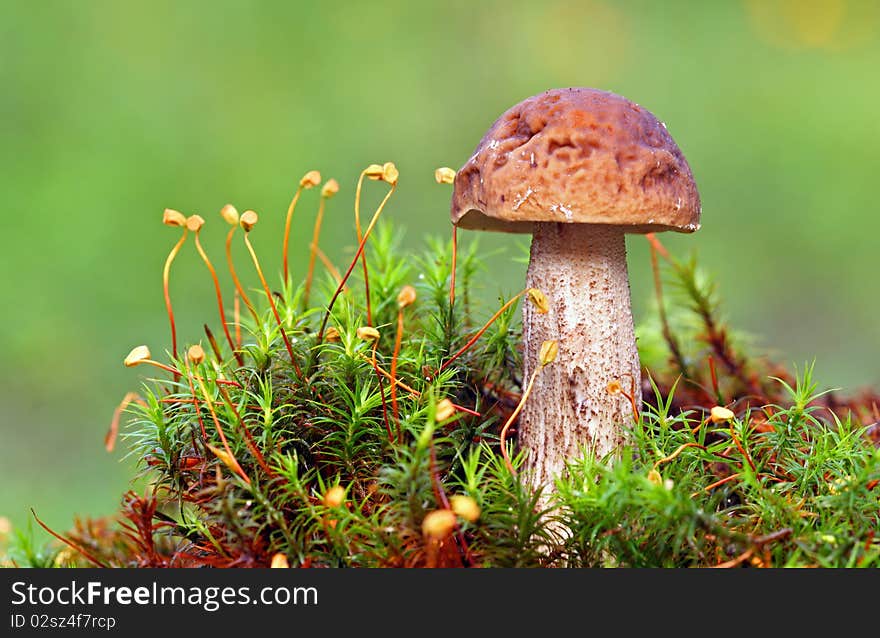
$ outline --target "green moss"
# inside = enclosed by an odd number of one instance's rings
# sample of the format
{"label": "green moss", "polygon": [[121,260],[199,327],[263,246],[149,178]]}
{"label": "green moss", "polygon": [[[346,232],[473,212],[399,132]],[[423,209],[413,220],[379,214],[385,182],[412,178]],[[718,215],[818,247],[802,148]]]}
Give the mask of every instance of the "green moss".
{"label": "green moss", "polygon": [[[140,469],[137,480],[148,486],[144,494],[126,493],[118,521],[81,519],[66,537],[102,564],[121,566],[266,566],[280,553],[294,566],[713,566],[878,566],[880,546],[875,538],[880,456],[868,433],[875,397],[844,398],[816,389],[809,364],[793,374],[749,352],[747,340],[731,333],[720,315],[718,293],[692,260],[680,262],[670,256],[659,262],[656,312],[637,327],[644,366],[643,401],[637,422],[627,424],[628,444],[615,459],[576,458],[549,499],[529,489],[515,472],[524,459],[512,436],[513,469],[504,462],[498,446],[499,433],[521,398],[521,368],[519,297],[462,355],[447,363],[507,300],[475,296],[473,283],[483,277],[474,243],[458,246],[455,300],[451,299],[452,245],[432,238],[420,254],[402,253],[394,228],[381,222],[366,245],[370,305],[362,268],[358,265],[327,316],[327,330],[317,339],[338,282],[324,271],[313,286],[310,308],[303,303],[304,281],[281,287],[275,301],[282,323],[279,327],[264,296],[253,295],[260,317],[240,317],[242,366],[222,341],[213,343],[202,363],[186,358],[186,343],[167,363],[181,372],[178,381],[164,372],[143,381],[139,400],[129,404],[121,438]],[[436,540],[421,525],[429,512],[447,507],[450,495],[470,496],[481,510],[476,521],[458,517],[456,529]],[[85,565],[89,559],[71,549],[38,551],[21,535],[8,554],[19,564]],[[324,495],[336,484],[346,489],[343,504],[325,503]],[[397,295],[404,286],[415,287],[416,300],[401,309]],[[438,422],[437,405],[446,398],[459,407]],[[735,417],[712,420],[711,408],[726,405]],[[378,341],[363,337],[369,311]],[[296,363],[291,362],[283,336],[290,340]]]}

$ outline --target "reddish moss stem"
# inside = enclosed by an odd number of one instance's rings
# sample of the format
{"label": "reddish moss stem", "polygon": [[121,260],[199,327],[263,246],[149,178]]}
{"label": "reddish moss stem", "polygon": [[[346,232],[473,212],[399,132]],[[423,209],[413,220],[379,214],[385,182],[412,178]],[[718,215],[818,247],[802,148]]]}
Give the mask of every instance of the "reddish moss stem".
{"label": "reddish moss stem", "polygon": [[271,291],[261,269],[257,255],[249,239],[249,233],[245,231],[244,240],[246,245],[250,253],[258,275],[267,297],[273,314],[275,318],[287,350],[289,354],[291,362],[299,379],[303,381],[303,374],[295,355],[289,337],[284,329],[282,320],[278,311]]}
{"label": "reddish moss stem", "polygon": [[[170,268],[176,256],[180,250],[187,236],[187,228],[183,226],[183,230],[180,238],[169,253],[166,259],[163,271],[163,290],[167,313],[169,317],[172,341],[172,352],[175,359],[177,358],[177,339],[175,322],[170,295],[169,287],[170,283]],[[178,378],[177,372],[175,373],[175,382]]]}
{"label": "reddish moss stem", "polygon": [[235,336],[236,350],[241,349],[242,342],[241,327],[240,298],[238,290],[236,290],[234,294],[234,314]]}
{"label": "reddish moss stem", "polygon": [[222,385],[218,385],[218,390],[225,402],[232,411],[245,435],[245,441],[255,458],[257,462],[269,477],[275,477],[275,472],[270,468],[252,436],[250,431],[237,409],[234,405],[228,393]]}
{"label": "reddish moss stem", "polygon": [[461,348],[442,364],[435,375],[439,374],[449,366],[454,361],[467,351],[474,344],[499,316],[521,297],[525,294],[526,290],[523,290],[505,303],[501,307],[471,339]]}
{"label": "reddish moss stem", "polygon": [[678,368],[684,377],[689,378],[689,372],[678,343],[671,331],[665,309],[658,259],[658,253],[661,249],[665,254],[665,249],[652,234],[647,234],[650,247],[651,262],[655,292],[658,308],[658,313],[661,323],[661,328],[663,336]]}
{"label": "reddish moss stem", "polygon": [[536,378],[544,366],[539,364],[534,370],[518,404],[505,423],[500,433],[500,445],[504,463],[512,475],[516,476],[516,472],[514,468],[507,450],[506,439],[507,433],[512,424],[517,418],[530,394]]}
{"label": "reddish moss stem", "polygon": [[177,380],[181,374],[178,369],[159,362],[151,359],[143,359],[142,363],[148,364],[163,370],[170,372],[175,376],[175,380]]}
{"label": "reddish moss stem", "polygon": [[383,373],[376,360],[376,349],[378,342],[374,342],[371,356],[368,360],[376,373],[380,391],[380,395],[382,403],[383,418],[387,433],[389,443],[393,442],[393,435],[388,415],[387,405],[384,388],[382,381]]}
{"label": "reddish moss stem", "polygon": [[316,340],[319,345],[322,342],[325,329],[331,312],[336,300],[343,289],[355,266],[363,253],[364,247],[385,205],[396,188],[396,183],[394,183],[376,210],[359,243],[358,248],[354,257],[336,289],[325,312]]}
{"label": "reddish moss stem", "polygon": [[320,235],[325,207],[326,197],[321,197],[313,229],[313,235],[310,250],[309,260],[303,295],[303,307],[307,309],[309,300],[318,248],[318,243]]}
{"label": "reddish moss stem", "polygon": [[285,223],[282,253],[282,267],[285,285],[289,282],[288,252],[289,237],[293,212],[304,187],[300,183],[289,205]]}
{"label": "reddish moss stem", "polygon": [[247,485],[250,485],[251,481],[240,465],[236,458],[232,452],[214,407],[213,402],[200,375],[194,369],[194,375],[199,386],[215,425],[215,427],[221,439],[224,449],[235,472],[244,480]]}
{"label": "reddish moss stem", "polygon": [[197,418],[204,443],[207,443],[208,439],[206,430],[201,413],[200,406],[192,379],[192,375],[187,375],[187,379],[192,397],[193,406],[197,416]]}
{"label": "reddish moss stem", "polygon": [[112,452],[115,446],[115,443],[118,436],[119,426],[119,422],[122,413],[130,403],[134,401],[146,407],[145,401],[135,392],[127,392],[124,396],[119,405],[115,408],[110,426],[104,440],[105,448],[107,452]]}
{"label": "reddish moss stem", "polygon": [[241,353],[237,350],[229,330],[226,319],[221,290],[216,271],[201,244],[199,237],[199,232],[195,232],[195,243],[197,250],[210,273],[213,281],[218,304],[218,308],[222,326],[226,337],[235,358],[239,366],[245,365]]}
{"label": "reddish moss stem", "polygon": [[41,527],[52,536],[61,541],[78,552],[95,565],[102,568],[109,568],[109,566],[98,559],[79,545],[52,530],[37,516],[33,508],[31,508],[31,512],[34,518]]}
{"label": "reddish moss stem", "polygon": [[[366,313],[366,321],[368,326],[372,326],[372,322],[371,303],[366,252],[362,250],[361,256],[364,278],[365,293]],[[363,181],[367,170],[361,172],[357,185],[355,197],[355,223],[357,239],[360,242],[363,236],[360,221],[360,200]]]}
{"label": "reddish moss stem", "polygon": [[[315,247],[315,252],[318,258],[334,279],[338,286],[342,280],[342,277],[338,270],[325,254],[319,247]],[[343,286],[343,293],[347,290],[345,286]]]}
{"label": "reddish moss stem", "polygon": [[255,309],[248,296],[244,290],[238,277],[233,262],[231,250],[231,242],[237,226],[233,226],[228,233],[226,239],[226,253],[229,270],[237,292],[239,296],[244,302],[254,319],[259,324],[260,322],[259,317]]}

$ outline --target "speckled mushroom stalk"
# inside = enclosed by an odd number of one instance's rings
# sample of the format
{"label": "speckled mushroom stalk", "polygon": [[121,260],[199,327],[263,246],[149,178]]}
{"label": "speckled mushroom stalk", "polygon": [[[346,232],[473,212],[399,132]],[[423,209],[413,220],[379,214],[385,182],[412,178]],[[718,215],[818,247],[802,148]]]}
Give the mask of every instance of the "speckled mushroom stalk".
{"label": "speckled mushroom stalk", "polygon": [[535,485],[548,485],[563,471],[566,460],[582,453],[584,447],[600,458],[614,451],[622,441],[624,428],[633,422],[633,404],[640,404],[640,366],[631,311],[624,228],[613,225],[541,223],[535,225],[526,285],[544,291],[549,301],[549,311],[544,314],[537,312],[533,304],[523,304],[524,378],[529,378],[538,361],[540,345],[548,339],[558,339],[559,352],[554,363],[536,377],[531,400],[525,403],[520,418],[519,445],[529,450],[527,478]]}
{"label": "speckled mushroom stalk", "polygon": [[600,459],[613,453],[624,439],[640,403],[641,371],[634,333],[626,259],[625,234],[671,231],[689,233],[699,229],[701,202],[688,163],[662,122],[647,110],[621,96],[592,88],[553,89],[524,100],[504,112],[485,133],[472,156],[455,175],[451,212],[452,223],[464,229],[533,234],[526,286],[542,291],[549,301],[549,312],[541,314],[530,304],[523,304],[524,379],[531,379],[543,341],[557,340],[559,349],[555,362],[537,375],[529,400],[524,403],[517,428],[519,445],[527,451],[523,473],[533,485],[552,491],[554,478],[563,471],[567,461],[582,455],[585,450]]}

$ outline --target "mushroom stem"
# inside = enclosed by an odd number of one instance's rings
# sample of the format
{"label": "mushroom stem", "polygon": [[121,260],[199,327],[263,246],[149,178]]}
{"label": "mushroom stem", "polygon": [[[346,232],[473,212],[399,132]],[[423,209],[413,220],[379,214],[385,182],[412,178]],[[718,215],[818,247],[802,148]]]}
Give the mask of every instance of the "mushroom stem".
{"label": "mushroom stem", "polygon": [[[633,422],[633,405],[641,404],[640,366],[631,311],[625,244],[625,227],[596,224],[539,223],[535,225],[526,285],[544,291],[550,301],[549,313],[539,314],[533,304],[523,304],[524,378],[529,379],[538,361],[541,345],[545,340],[558,339],[559,351],[554,365],[538,376],[532,389],[532,400],[525,403],[520,418],[518,439],[520,445],[528,450],[523,473],[534,486],[552,486],[554,478],[564,471],[567,460],[581,456],[585,447],[599,459],[615,451],[625,438],[625,430]],[[620,388],[630,388],[630,379],[635,379],[632,402]]]}

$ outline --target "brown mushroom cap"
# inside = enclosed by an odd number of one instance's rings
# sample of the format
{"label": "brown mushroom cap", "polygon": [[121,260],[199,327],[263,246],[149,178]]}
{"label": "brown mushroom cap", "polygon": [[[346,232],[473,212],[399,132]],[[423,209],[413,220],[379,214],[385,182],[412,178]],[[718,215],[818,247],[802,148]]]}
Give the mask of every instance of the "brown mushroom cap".
{"label": "brown mushroom cap", "polygon": [[642,233],[672,230],[691,233],[700,227],[701,201],[689,165],[663,123],[645,109],[616,94],[589,88],[552,89],[522,101],[502,114],[483,137],[472,156],[455,176],[451,213],[452,222],[460,228],[532,233],[535,222],[612,224],[625,226],[627,232]]}

